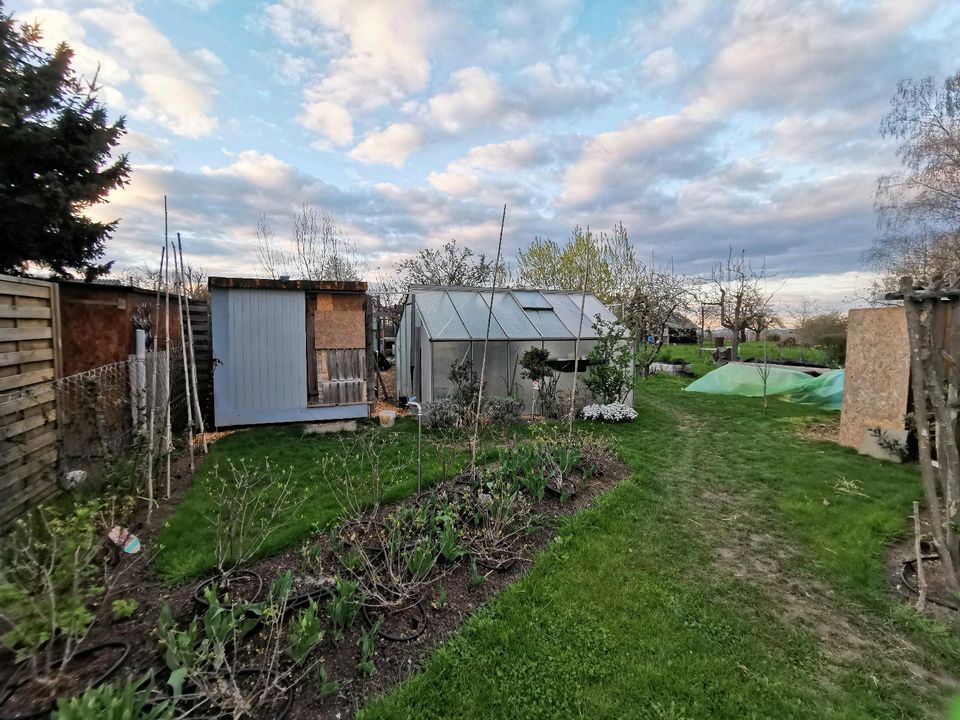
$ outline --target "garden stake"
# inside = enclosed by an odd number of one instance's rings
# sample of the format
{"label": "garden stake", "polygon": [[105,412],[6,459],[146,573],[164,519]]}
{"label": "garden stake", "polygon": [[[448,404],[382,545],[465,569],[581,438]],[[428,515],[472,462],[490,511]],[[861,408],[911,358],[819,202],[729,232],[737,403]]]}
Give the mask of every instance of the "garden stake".
{"label": "garden stake", "polygon": [[189,375],[189,366],[187,357],[186,340],[183,317],[184,310],[183,303],[183,274],[182,259],[178,262],[177,253],[174,252],[175,277],[177,284],[178,317],[181,340],[181,355],[183,366],[184,381],[187,398],[186,406],[187,414],[187,423],[190,466],[191,473],[195,470],[193,431],[193,423],[191,397],[191,387]]}
{"label": "garden stake", "polygon": [[920,521],[919,502],[913,501],[914,527],[915,533],[914,542],[914,546],[917,568],[917,582],[918,596],[916,607],[917,611],[922,611],[924,607],[926,599],[926,584],[923,566],[923,559],[921,554],[920,537],[921,530]]}
{"label": "garden stake", "polygon": [[[577,378],[579,363],[579,350],[582,331],[582,324],[585,305],[585,297],[591,262],[591,252],[588,244],[587,258],[582,285],[582,293],[578,328],[578,332],[575,344],[573,378],[571,390],[571,401],[568,422],[568,436],[572,436],[572,425],[574,417],[577,385]],[[588,238],[590,234],[588,226],[587,231]]]}
{"label": "garden stake", "polygon": [[170,370],[171,359],[170,348],[170,325],[169,320],[170,304],[169,281],[169,266],[170,256],[168,230],[167,197],[164,195],[164,216],[166,263],[164,267],[165,302],[165,352],[166,356],[165,375],[166,382],[165,387],[165,393],[166,413],[164,447],[166,458],[166,498],[170,498],[171,482],[171,453],[172,449],[171,426],[171,399]]}
{"label": "garden stake", "polygon": [[505,204],[503,210],[498,246],[492,281],[491,292],[484,342],[476,410],[475,413],[473,435],[471,442],[471,473],[474,480],[476,479],[476,455],[478,440],[478,433],[487,356],[487,352],[492,316],[492,309],[494,302],[497,283],[497,277],[501,255],[503,232],[507,205]]}
{"label": "garden stake", "polygon": [[[184,297],[186,312],[186,321],[189,347],[190,377],[192,385],[194,408],[197,420],[197,425],[201,441],[202,450],[205,455],[208,451],[204,421],[199,401],[197,373],[192,326],[192,319],[190,313],[190,303],[188,294],[184,291]],[[181,272],[185,267],[183,259],[181,238],[178,231],[177,236],[178,250],[180,258]]]}
{"label": "garden stake", "polygon": [[153,472],[155,439],[154,434],[155,428],[156,394],[158,366],[158,340],[157,329],[159,325],[160,299],[160,294],[163,264],[167,248],[163,247],[161,254],[161,260],[157,278],[157,287],[155,307],[156,313],[156,321],[153,327],[153,365],[151,375],[151,387],[148,406],[149,417],[148,438],[147,496],[147,525],[151,522],[154,499],[154,483]]}

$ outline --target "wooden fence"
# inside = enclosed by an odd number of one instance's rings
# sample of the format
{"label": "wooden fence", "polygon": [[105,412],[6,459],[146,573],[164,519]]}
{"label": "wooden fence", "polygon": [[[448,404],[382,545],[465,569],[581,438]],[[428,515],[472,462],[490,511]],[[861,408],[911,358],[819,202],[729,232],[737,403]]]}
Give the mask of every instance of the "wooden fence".
{"label": "wooden fence", "polygon": [[59,336],[59,305],[57,285],[37,280],[0,275],[0,526],[56,491],[56,468],[58,447],[57,397],[51,383],[58,375],[61,364]]}

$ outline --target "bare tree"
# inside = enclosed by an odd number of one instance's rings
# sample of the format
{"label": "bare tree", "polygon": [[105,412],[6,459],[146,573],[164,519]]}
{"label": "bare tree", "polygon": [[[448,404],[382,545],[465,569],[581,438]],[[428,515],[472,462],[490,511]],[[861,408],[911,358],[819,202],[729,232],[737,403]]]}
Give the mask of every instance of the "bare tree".
{"label": "bare tree", "polygon": [[[122,270],[117,274],[119,282],[130,286],[149,289],[154,292],[160,279],[160,292],[168,290],[172,293],[177,292],[170,277],[165,282],[160,276],[159,269],[143,265],[137,265]],[[207,274],[202,267],[186,265],[184,269],[184,288],[189,298],[199,300],[203,300],[208,297]]]}
{"label": "bare tree", "polygon": [[895,290],[901,275],[930,279],[936,274],[957,276],[960,272],[960,72],[937,85],[931,77],[918,80],[906,79],[900,82],[891,103],[891,109],[881,122],[880,135],[900,141],[897,154],[902,164],[901,171],[881,176],[878,180],[875,201],[881,235],[867,258],[884,277],[881,281],[882,289]]}
{"label": "bare tree", "polygon": [[258,217],[256,229],[257,243],[256,255],[261,268],[274,279],[285,275],[314,280],[327,280],[350,281],[359,280],[364,273],[365,267],[354,242],[343,231],[331,213],[325,209],[304,205],[300,211],[291,217],[291,239],[286,242],[281,242],[264,214]]}
{"label": "bare tree", "polygon": [[624,310],[624,321],[633,336],[636,355],[636,367],[645,379],[649,374],[649,370],[668,335],[668,327],[681,313],[688,312],[693,302],[693,283],[689,277],[677,273],[671,268],[644,267],[636,274],[633,293]]}
{"label": "bare tree", "polygon": [[764,318],[772,316],[771,295],[764,290],[765,267],[755,271],[742,250],[739,256],[735,255],[731,247],[726,263],[719,262],[715,265],[709,278],[705,281],[714,304],[718,307],[721,326],[733,331],[732,352],[735,359],[739,356],[739,343],[746,340],[746,330],[764,322]]}
{"label": "bare tree", "polygon": [[824,311],[821,305],[815,300],[807,296],[802,296],[800,300],[791,307],[788,316],[792,324],[792,328],[797,331],[801,331],[806,323],[812,318],[823,313]]}
{"label": "bare tree", "polygon": [[489,261],[483,253],[477,254],[467,246],[457,246],[456,239],[451,239],[439,249],[427,248],[422,249],[413,257],[403,261],[397,267],[403,285],[427,285],[475,287],[488,285],[492,281],[494,274],[494,262]]}

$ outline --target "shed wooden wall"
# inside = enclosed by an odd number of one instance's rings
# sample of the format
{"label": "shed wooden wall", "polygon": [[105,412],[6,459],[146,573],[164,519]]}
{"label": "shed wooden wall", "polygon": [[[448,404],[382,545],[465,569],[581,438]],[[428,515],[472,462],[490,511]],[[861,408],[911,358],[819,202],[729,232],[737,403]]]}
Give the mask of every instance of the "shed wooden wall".
{"label": "shed wooden wall", "polygon": [[851,310],[849,314],[843,401],[839,437],[839,443],[854,448],[860,447],[865,429],[878,427],[893,430],[903,430],[905,415],[908,411],[910,356],[905,313],[902,306]]}
{"label": "shed wooden wall", "polygon": [[55,284],[24,278],[0,276],[0,526],[57,490],[56,473],[58,430],[55,392],[50,382],[57,376],[60,362],[58,335],[58,289]]}

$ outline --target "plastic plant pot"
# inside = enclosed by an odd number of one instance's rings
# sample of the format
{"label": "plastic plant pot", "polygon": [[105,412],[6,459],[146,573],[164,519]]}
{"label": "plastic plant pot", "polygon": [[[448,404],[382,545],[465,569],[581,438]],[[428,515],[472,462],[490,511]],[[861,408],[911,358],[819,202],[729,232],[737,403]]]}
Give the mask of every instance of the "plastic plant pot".
{"label": "plastic plant pot", "polygon": [[378,631],[378,636],[384,639],[397,642],[408,642],[420,637],[425,630],[427,617],[420,601],[403,609],[384,612],[383,608],[370,608],[363,605],[363,613],[365,621],[372,626],[378,620],[383,620]]}
{"label": "plastic plant pot", "polygon": [[[91,681],[86,684],[87,688],[94,687],[105,682],[114,675],[129,655],[130,648],[127,642],[117,640],[98,644],[75,653],[67,667],[80,663],[105,650],[112,649],[121,651],[118,658],[111,663],[105,670],[93,677]],[[11,698],[31,680],[27,676],[19,679],[9,681],[0,694],[0,720],[22,720],[45,717],[53,711],[56,705],[56,700],[52,700],[33,710],[19,711],[15,714],[10,714],[6,709]]]}
{"label": "plastic plant pot", "polygon": [[213,577],[203,581],[196,586],[194,593],[194,597],[197,604],[205,609],[208,605],[205,595],[206,588],[212,585],[217,585],[219,590],[232,585],[246,585],[254,588],[254,592],[244,592],[242,597],[231,598],[228,593],[222,597],[218,591],[218,598],[222,607],[231,608],[241,602],[255,602],[259,597],[263,587],[263,581],[258,573],[248,570],[232,570],[221,576]]}

